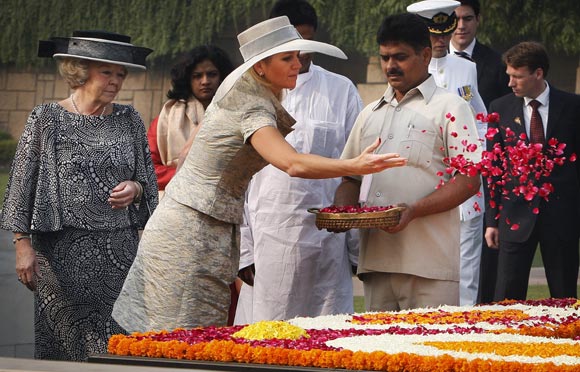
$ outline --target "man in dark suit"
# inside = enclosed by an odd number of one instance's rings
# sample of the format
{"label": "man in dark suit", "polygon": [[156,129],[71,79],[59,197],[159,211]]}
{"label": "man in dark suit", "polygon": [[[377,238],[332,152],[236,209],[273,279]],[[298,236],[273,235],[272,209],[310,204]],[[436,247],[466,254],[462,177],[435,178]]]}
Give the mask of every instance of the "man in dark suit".
{"label": "man in dark suit", "polygon": [[[487,110],[491,113],[489,105],[493,100],[511,92],[508,86],[508,77],[505,72],[505,66],[502,62],[500,54],[489,47],[476,40],[477,29],[481,20],[479,0],[460,0],[461,5],[455,9],[458,22],[458,28],[454,31],[450,45],[450,52],[471,59],[476,63],[477,71],[478,89]],[[487,303],[493,301],[493,297],[496,283],[497,263],[497,250],[489,248],[484,239],[480,259],[480,270],[477,303]]]}
{"label": "man in dark suit", "polygon": [[[530,269],[536,248],[539,243],[551,297],[557,298],[577,297],[577,283],[579,267],[579,239],[580,163],[567,160],[562,166],[555,166],[551,174],[535,181],[535,185],[539,187],[546,182],[552,183],[554,190],[547,201],[537,195],[530,201],[526,201],[523,195],[518,196],[510,192],[518,183],[518,179],[508,180],[505,185],[497,184],[493,194],[488,195],[495,205],[488,206],[485,237],[490,248],[499,248],[497,279],[494,300],[513,299],[526,300]],[[487,148],[490,152],[496,143],[503,148],[506,144],[508,128],[516,133],[510,137],[517,139],[524,135],[528,143],[542,143],[545,155],[548,140],[555,138],[560,143],[565,143],[564,156],[568,159],[574,154],[580,154],[580,96],[558,90],[545,81],[550,63],[545,49],[540,43],[524,42],[511,47],[503,56],[513,93],[495,100],[491,103],[490,110],[500,114],[499,123],[489,123],[489,128],[500,130],[492,139],[487,141]],[[510,174],[509,164],[502,170]],[[501,194],[508,191],[507,197]]]}
{"label": "man in dark suit", "polygon": [[505,73],[505,67],[502,62],[500,54],[489,47],[476,40],[476,34],[480,19],[480,5],[478,0],[460,0],[461,5],[455,9],[455,11],[458,21],[457,29],[453,32],[450,48],[451,53],[455,53],[471,59],[476,63],[477,69],[478,89],[487,109],[491,101],[504,95],[510,93],[510,91],[507,85],[508,79]]}

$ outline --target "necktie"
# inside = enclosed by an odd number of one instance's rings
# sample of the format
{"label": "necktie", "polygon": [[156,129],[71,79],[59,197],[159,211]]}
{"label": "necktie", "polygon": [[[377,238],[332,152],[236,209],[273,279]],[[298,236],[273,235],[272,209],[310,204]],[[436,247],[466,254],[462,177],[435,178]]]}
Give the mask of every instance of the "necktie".
{"label": "necktie", "polygon": [[542,119],[539,113],[538,108],[541,104],[539,101],[533,100],[528,104],[532,107],[532,113],[530,121],[530,141],[533,143],[541,143],[543,144],[545,140]]}
{"label": "necktie", "polygon": [[473,60],[467,52],[463,51],[455,51],[454,53],[458,56],[459,56],[473,62]]}

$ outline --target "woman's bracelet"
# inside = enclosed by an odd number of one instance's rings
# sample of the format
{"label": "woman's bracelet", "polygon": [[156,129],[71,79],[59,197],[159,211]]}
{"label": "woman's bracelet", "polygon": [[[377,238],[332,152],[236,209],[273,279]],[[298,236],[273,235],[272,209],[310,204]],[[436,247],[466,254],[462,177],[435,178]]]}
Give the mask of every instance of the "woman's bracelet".
{"label": "woman's bracelet", "polygon": [[140,201],[142,197],[143,193],[143,187],[140,182],[136,181],[132,181],[136,184],[138,190],[133,200],[133,203],[138,204]]}
{"label": "woman's bracelet", "polygon": [[16,237],[12,240],[13,244],[15,244],[19,241],[23,239],[31,239],[31,236],[29,235],[20,235]]}

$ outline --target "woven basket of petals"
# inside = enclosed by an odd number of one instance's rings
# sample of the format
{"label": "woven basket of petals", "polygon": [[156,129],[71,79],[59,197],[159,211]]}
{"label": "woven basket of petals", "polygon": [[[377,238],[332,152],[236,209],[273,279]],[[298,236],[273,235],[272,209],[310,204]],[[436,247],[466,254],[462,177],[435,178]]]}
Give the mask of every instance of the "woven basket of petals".
{"label": "woven basket of petals", "polygon": [[345,230],[359,228],[381,228],[395,226],[399,223],[401,212],[405,209],[404,207],[384,206],[361,207],[353,206],[331,206],[320,209],[314,208],[308,209],[309,212],[316,214],[316,219],[315,223],[318,229],[341,230]]}

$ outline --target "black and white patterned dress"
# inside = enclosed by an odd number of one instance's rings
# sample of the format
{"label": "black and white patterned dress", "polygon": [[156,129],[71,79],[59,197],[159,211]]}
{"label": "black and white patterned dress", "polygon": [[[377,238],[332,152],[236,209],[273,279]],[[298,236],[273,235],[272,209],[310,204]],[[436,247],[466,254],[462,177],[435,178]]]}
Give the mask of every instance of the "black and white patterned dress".
{"label": "black and white patterned dress", "polygon": [[[35,107],[29,117],[17,149],[0,219],[0,228],[16,232],[32,232],[32,244],[36,251],[41,274],[35,294],[35,357],[40,359],[85,360],[89,354],[106,352],[108,339],[112,334],[125,332],[111,317],[112,308],[135,256],[138,244],[138,230],[144,226],[152,210],[157,206],[157,186],[143,123],[137,112],[130,106],[114,104],[113,114],[101,117],[79,115],[67,111],[55,102]],[[121,210],[113,210],[107,201],[112,188],[125,180],[137,180],[145,187],[141,205]]]}

